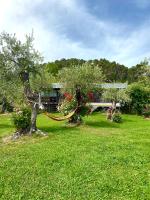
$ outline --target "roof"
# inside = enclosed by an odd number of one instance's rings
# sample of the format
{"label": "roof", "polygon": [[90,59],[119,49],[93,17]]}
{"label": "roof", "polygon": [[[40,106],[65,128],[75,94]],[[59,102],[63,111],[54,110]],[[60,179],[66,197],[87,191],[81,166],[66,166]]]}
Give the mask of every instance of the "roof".
{"label": "roof", "polygon": [[[128,84],[126,83],[101,83],[103,84],[98,84],[96,85],[103,88],[107,88],[105,89],[110,88],[114,88],[123,89],[127,88]],[[58,89],[63,88],[63,84],[61,83],[52,83],[52,88],[54,89]]]}
{"label": "roof", "polygon": [[52,83],[52,88],[54,89],[63,88],[63,85],[60,83]]}
{"label": "roof", "polygon": [[102,88],[114,88],[123,89],[127,88],[128,84],[126,83],[102,83],[104,84],[100,84]]}

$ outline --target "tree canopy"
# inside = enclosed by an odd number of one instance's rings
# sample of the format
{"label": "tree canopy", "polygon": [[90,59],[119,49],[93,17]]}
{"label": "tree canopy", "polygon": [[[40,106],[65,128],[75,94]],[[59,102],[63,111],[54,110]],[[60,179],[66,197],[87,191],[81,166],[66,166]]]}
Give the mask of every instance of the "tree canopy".
{"label": "tree canopy", "polygon": [[58,76],[58,78],[63,85],[63,89],[64,91],[68,91],[73,94],[75,93],[76,86],[80,86],[82,92],[85,93],[86,93],[96,88],[97,88],[97,82],[98,84],[100,83],[104,80],[104,76],[101,69],[97,66],[95,66],[87,62],[81,65],[74,65],[70,68],[63,68],[59,71]]}
{"label": "tree canopy", "polygon": [[[38,95],[37,92],[41,88],[42,84],[42,76],[43,68],[41,64],[42,60],[42,57],[38,51],[34,49],[33,43],[34,37],[33,39],[33,34],[26,36],[25,41],[26,42],[21,42],[16,36],[15,34],[13,35],[3,32],[0,36],[0,66],[2,74],[2,81],[4,82],[4,86],[10,82],[13,83],[9,85],[9,90],[13,90],[14,86],[16,87],[15,94],[17,98],[17,94],[22,94],[27,103],[31,106],[32,110],[31,125],[31,132],[36,130],[37,103],[35,103],[37,100]],[[7,91],[4,87],[3,91]],[[35,80],[37,79],[38,81]],[[14,99],[15,100],[18,98]]]}
{"label": "tree canopy", "polygon": [[140,77],[144,74],[144,66],[148,66],[149,64],[148,60],[145,59],[145,60],[133,67],[129,68],[114,61],[112,62],[106,59],[99,59],[87,60],[72,58],[70,59],[65,59],[57,60],[53,62],[49,62],[44,64],[46,67],[50,75],[51,74],[57,75],[59,71],[60,70],[64,68],[70,68],[74,65],[81,65],[87,62],[96,66],[100,67],[105,77],[104,81],[107,82],[111,83],[112,82],[128,82],[129,84],[134,82],[138,82]]}

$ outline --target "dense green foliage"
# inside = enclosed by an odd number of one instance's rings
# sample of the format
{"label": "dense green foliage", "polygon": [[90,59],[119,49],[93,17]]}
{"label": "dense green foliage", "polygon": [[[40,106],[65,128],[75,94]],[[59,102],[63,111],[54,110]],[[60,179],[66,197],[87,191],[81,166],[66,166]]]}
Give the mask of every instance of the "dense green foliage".
{"label": "dense green foliage", "polygon": [[[24,200],[31,199],[62,200],[74,200],[120,199],[124,200],[131,199],[133,200],[142,199],[150,200],[150,187],[149,166],[150,158],[149,154],[150,150],[150,121],[138,116],[130,115],[123,115],[123,123],[117,124],[105,120],[105,115],[97,114],[84,118],[85,123],[79,127],[69,128],[64,126],[64,122],[58,122],[52,121],[41,114],[38,118],[38,128],[49,133],[47,137],[38,137],[33,136],[29,138],[25,137],[15,142],[7,143],[0,143],[0,200],[15,200],[20,199]],[[0,116],[0,136],[8,134],[13,131],[13,127],[8,116]]]}
{"label": "dense green foliage", "polygon": [[22,108],[21,110],[17,112],[12,114],[12,117],[13,123],[17,131],[18,130],[28,129],[30,128],[31,118],[31,110],[28,108]]}
{"label": "dense green foliage", "polygon": [[[102,72],[105,76],[105,81],[108,82],[114,82],[116,81],[121,82],[125,82],[127,79],[128,72],[128,68],[115,62],[109,62],[108,60],[104,59],[96,60],[96,59],[94,60],[89,60],[88,63],[98,67],[102,70]],[[65,59],[57,60],[53,62],[50,62],[46,64],[45,65],[49,72],[55,75],[59,72],[58,71],[65,67],[70,68],[74,65],[81,65],[88,61],[86,61],[82,59],[78,59],[72,58],[74,59]]]}
{"label": "dense green foliage", "polygon": [[137,84],[133,84],[129,87],[128,92],[129,90],[129,95],[131,99],[130,107],[132,112],[134,113],[141,114],[142,114],[144,110],[146,107],[146,105],[150,103],[150,88],[146,88],[146,87],[136,83]]}
{"label": "dense green foliage", "polygon": [[[130,68],[115,62],[111,62],[105,59],[98,59],[100,60],[94,59],[96,60],[89,60],[88,63],[92,64],[101,68],[103,75],[104,73],[105,78],[104,82],[126,82],[131,83],[136,82],[142,77],[145,72],[146,71],[145,66],[148,66],[148,61],[146,60],[137,65]],[[82,59],[77,59],[74,58],[70,59],[65,59],[57,60],[53,62],[45,63],[44,65],[46,68],[49,74],[57,75],[58,71],[65,67],[70,68],[74,65],[81,65],[85,63],[86,61]]]}
{"label": "dense green foliage", "polygon": [[147,63],[143,62],[145,63],[137,64],[138,65],[134,66],[133,67],[128,69],[128,81],[129,83],[138,82],[139,78],[143,75],[143,66],[147,65]]}
{"label": "dense green foliage", "polygon": [[79,86],[83,95],[86,97],[88,92],[89,92],[92,90],[97,88],[96,83],[101,83],[104,79],[101,68],[98,67],[90,64],[88,63],[83,63],[85,64],[71,66],[71,68],[67,68],[67,67],[60,70],[58,74],[58,78],[61,83],[63,83],[63,91],[71,93],[73,96],[75,93],[76,87]]}
{"label": "dense green foliage", "polygon": [[[41,88],[42,82],[38,75],[42,75],[43,69],[41,65],[40,65],[42,61],[42,57],[38,51],[34,49],[33,45],[34,37],[33,39],[33,34],[29,35],[26,36],[24,42],[22,42],[17,38],[15,34],[13,35],[4,32],[0,34],[0,67],[2,74],[2,81],[3,90],[6,94],[8,96],[7,88],[9,88],[9,91],[13,91],[13,93],[15,89],[15,100],[17,100],[17,96],[21,93],[21,95],[27,95],[24,93],[29,93],[33,86],[34,92],[35,90],[35,86],[37,89],[37,85],[38,82],[38,88]],[[36,84],[32,84],[37,78],[38,80]],[[20,99],[20,94],[19,97]]]}
{"label": "dense green foliage", "polygon": [[123,103],[131,101],[130,100],[130,98],[128,94],[126,89],[121,89],[121,90],[114,88],[108,88],[110,89],[105,89],[102,95],[102,97],[103,99],[109,101],[107,102],[112,102],[114,101],[115,103],[120,102],[123,104]]}
{"label": "dense green foliage", "polygon": [[121,123],[122,122],[122,118],[120,113],[114,113],[112,117],[112,121],[117,123]]}

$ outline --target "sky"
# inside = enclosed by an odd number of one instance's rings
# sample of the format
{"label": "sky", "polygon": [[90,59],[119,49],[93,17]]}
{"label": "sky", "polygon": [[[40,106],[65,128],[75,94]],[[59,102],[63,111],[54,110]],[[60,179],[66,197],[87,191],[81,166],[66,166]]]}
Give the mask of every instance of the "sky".
{"label": "sky", "polygon": [[150,56],[150,0],[31,0],[0,0],[0,32],[16,33],[17,37],[23,41],[26,34],[30,34],[33,30],[35,39],[34,46],[42,53],[45,62],[52,61],[59,59],[66,58],[95,59],[105,58],[111,61],[115,61],[128,67],[134,66]]}

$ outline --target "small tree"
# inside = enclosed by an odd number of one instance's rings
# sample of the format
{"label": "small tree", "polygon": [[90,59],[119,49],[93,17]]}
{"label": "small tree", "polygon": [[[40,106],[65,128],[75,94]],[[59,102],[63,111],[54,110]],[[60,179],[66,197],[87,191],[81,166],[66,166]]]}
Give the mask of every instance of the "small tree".
{"label": "small tree", "polygon": [[[99,90],[98,86],[97,88],[97,83],[101,83],[104,77],[100,68],[96,66],[92,65],[88,63],[86,63],[82,65],[73,66],[70,68],[63,68],[63,69],[59,71],[58,77],[61,83],[63,83],[63,86],[62,93],[68,92],[71,96],[72,94],[73,100],[68,102],[69,105],[71,103],[74,107],[75,105],[79,108],[76,113],[80,119],[83,112],[83,105],[85,105],[88,100],[87,93],[94,90]],[[76,122],[76,120],[73,121]],[[73,102],[75,101],[76,103]],[[66,107],[66,102],[65,105]],[[82,110],[81,108],[82,106]]]}
{"label": "small tree", "polygon": [[105,100],[112,102],[112,110],[109,109],[108,111],[108,115],[109,115],[108,117],[111,121],[112,119],[112,118],[116,111],[116,104],[119,103],[124,104],[122,103],[129,102],[130,100],[130,98],[126,89],[122,89],[110,88],[111,89],[106,89],[103,94],[102,97]]}
{"label": "small tree", "polygon": [[127,92],[127,90],[123,89],[109,88],[111,89],[105,89],[105,90],[102,96],[104,100],[108,100],[108,101],[112,102],[112,106],[115,111],[116,108],[116,103],[119,102],[129,102],[130,100],[130,98]]}

